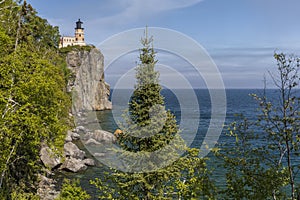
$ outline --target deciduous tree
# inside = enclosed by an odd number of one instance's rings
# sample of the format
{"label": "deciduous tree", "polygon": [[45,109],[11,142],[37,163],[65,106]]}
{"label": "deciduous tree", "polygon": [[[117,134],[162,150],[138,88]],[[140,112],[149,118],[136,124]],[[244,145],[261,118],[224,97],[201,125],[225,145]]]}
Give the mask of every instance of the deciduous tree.
{"label": "deciduous tree", "polygon": [[[244,118],[244,120],[234,122],[229,128],[229,135],[235,137],[235,145],[224,149],[220,156],[224,159],[227,172],[227,185],[226,194],[232,198],[241,199],[284,199],[288,198],[293,199],[300,198],[298,173],[300,169],[299,161],[300,149],[300,140],[299,136],[300,126],[300,117],[299,62],[299,58],[293,55],[289,56],[282,53],[278,54],[273,54],[277,62],[277,69],[276,73],[270,73],[272,80],[277,88],[276,92],[277,98],[270,99],[268,94],[269,90],[264,89],[264,94],[260,96],[256,94],[252,95],[258,102],[260,114],[257,116],[257,120],[252,121]],[[273,93],[270,97],[274,97]]]}
{"label": "deciduous tree", "polygon": [[[12,198],[12,191],[16,190],[26,192],[30,197],[30,192],[34,192],[38,172],[40,172],[42,166],[39,157],[39,150],[43,142],[61,149],[63,144],[68,122],[68,113],[70,106],[70,98],[66,92],[65,75],[63,70],[64,62],[58,53],[54,43],[54,39],[42,39],[45,38],[57,38],[57,29],[51,26],[44,20],[37,16],[35,11],[27,3],[20,5],[13,1],[0,1],[0,45],[0,139],[0,199],[8,199]],[[13,16],[17,16],[15,20],[9,21]]]}

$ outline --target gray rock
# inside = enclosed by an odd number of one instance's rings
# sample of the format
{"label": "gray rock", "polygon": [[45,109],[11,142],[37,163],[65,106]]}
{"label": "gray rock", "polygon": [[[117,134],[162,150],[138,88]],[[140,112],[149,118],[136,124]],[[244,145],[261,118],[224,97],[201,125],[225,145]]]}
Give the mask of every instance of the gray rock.
{"label": "gray rock", "polygon": [[67,133],[67,135],[65,139],[66,142],[70,142],[74,140],[79,140],[80,139],[80,135],[77,133],[70,130],[68,130]]}
{"label": "gray rock", "polygon": [[66,157],[70,157],[83,160],[85,156],[85,152],[79,149],[76,145],[71,142],[67,142],[69,143],[64,144],[64,154]]}
{"label": "gray rock", "polygon": [[63,164],[62,164],[60,168],[64,170],[70,171],[75,173],[81,171],[83,171],[87,169],[87,166],[85,164],[83,160],[79,159],[77,159],[72,157],[70,158],[66,158],[66,159]]}
{"label": "gray rock", "polygon": [[65,140],[65,142],[72,142],[73,138],[72,140],[72,136],[73,132],[69,130],[68,129],[67,134]]}
{"label": "gray rock", "polygon": [[76,127],[77,128],[73,131],[76,133],[86,133],[89,131],[83,126],[80,126]]}
{"label": "gray rock", "polygon": [[116,138],[113,133],[107,132],[109,131],[99,130],[95,130],[94,133],[93,138],[98,141],[111,142],[115,143],[116,142]]}
{"label": "gray rock", "polygon": [[95,161],[93,159],[87,158],[88,159],[84,159],[83,162],[85,165],[90,166],[95,166]]}
{"label": "gray rock", "polygon": [[72,137],[71,136],[67,134],[65,140],[65,142],[72,142]]}
{"label": "gray rock", "polygon": [[80,139],[80,135],[78,133],[72,132],[71,138],[74,140],[79,140]]}
{"label": "gray rock", "polygon": [[41,200],[52,200],[58,197],[59,193],[59,191],[56,191],[55,188],[55,184],[56,182],[52,179],[46,177],[42,175],[39,175],[39,179],[40,179],[38,186],[37,193]]}
{"label": "gray rock", "polygon": [[69,52],[66,59],[68,68],[70,69],[73,75],[72,79],[68,83],[68,91],[73,91],[73,108],[72,110],[73,114],[79,113],[83,111],[94,110],[101,110],[112,109],[112,105],[110,101],[109,102],[110,89],[109,85],[105,82],[104,77],[104,58],[101,52],[98,49],[94,48],[89,51],[73,51]]}
{"label": "gray rock", "polygon": [[85,145],[99,145],[102,143],[97,142],[95,139],[91,138],[89,139],[85,142]]}
{"label": "gray rock", "polygon": [[43,145],[43,146],[40,151],[40,158],[42,162],[45,166],[50,168],[52,169],[56,167],[61,164],[61,157],[54,153],[51,148],[50,149],[47,145]]}

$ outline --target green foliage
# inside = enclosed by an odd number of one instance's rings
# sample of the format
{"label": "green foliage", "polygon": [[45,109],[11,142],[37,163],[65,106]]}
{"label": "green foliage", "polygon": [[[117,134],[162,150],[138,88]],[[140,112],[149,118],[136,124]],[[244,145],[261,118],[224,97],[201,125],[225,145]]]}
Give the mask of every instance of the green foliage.
{"label": "green foliage", "polygon": [[57,47],[59,40],[58,27],[52,27],[52,26],[48,24],[46,20],[36,16],[37,12],[31,7],[31,5],[26,3],[26,0],[21,7],[21,12],[19,13],[20,19],[20,31],[19,33],[20,37],[20,41],[23,42],[28,43],[32,41],[40,46],[36,48],[39,48],[43,46],[52,47]]}
{"label": "green foliage", "polygon": [[174,199],[214,199],[214,187],[209,177],[209,170],[206,168],[205,159],[199,158],[198,155],[199,151],[196,149],[188,149],[187,155],[182,157],[170,165],[162,169],[159,169],[153,172],[137,173],[127,173],[119,171],[107,172],[105,176],[97,178],[90,182],[99,189],[99,199]]}
{"label": "green foliage", "polygon": [[[14,41],[17,35],[17,30],[16,32],[19,22],[18,24],[19,18],[20,9],[21,7],[13,0],[4,0],[6,1],[1,1],[0,8],[0,24],[1,30],[5,31],[6,35],[8,35],[12,41],[10,44],[6,43],[7,44],[4,44],[9,46],[5,46],[6,51],[9,52],[13,51],[14,45],[15,45]],[[0,48],[3,47],[2,44]]]}
{"label": "green foliage", "polygon": [[[106,176],[98,178],[90,182],[99,189],[99,199],[171,199],[175,198],[184,199],[196,199],[200,197],[207,199],[213,198],[213,186],[208,176],[209,173],[206,167],[204,159],[198,157],[199,152],[195,149],[187,148],[179,135],[179,131],[176,122],[175,117],[170,111],[166,111],[164,104],[164,98],[160,93],[162,88],[159,83],[159,74],[155,69],[155,52],[152,46],[152,38],[149,39],[146,32],[146,37],[141,40],[143,47],[140,52],[140,62],[136,70],[136,83],[133,94],[130,100],[128,112],[124,116],[125,123],[121,128],[123,132],[118,138],[118,144],[126,152],[121,152],[124,159],[124,167],[129,172],[124,172],[111,169],[111,171],[106,173]],[[181,152],[186,152],[184,156],[180,156]]]}
{"label": "green foliage", "polygon": [[154,49],[150,47],[153,38],[149,39],[147,35],[141,42],[143,46],[140,55],[140,63],[136,70],[136,76],[137,82],[135,86],[135,89],[129,103],[129,108],[128,115],[124,117],[126,121],[126,125],[122,127],[123,133],[119,143],[123,149],[134,152],[141,151],[145,151],[152,152],[162,148],[169,143],[169,141],[173,139],[178,132],[178,129],[174,115],[169,111],[165,111],[163,96],[160,93],[162,88],[159,84],[159,73],[155,69],[155,65],[157,62],[155,59],[155,53]]}
{"label": "green foliage", "polygon": [[61,190],[60,194],[58,198],[55,199],[58,200],[86,200],[90,199],[90,195],[79,186],[79,180],[73,180],[71,181],[67,179],[65,179],[63,184]]}
{"label": "green foliage", "polygon": [[287,185],[286,175],[286,171],[273,163],[273,161],[269,160],[270,154],[269,152],[265,151],[263,145],[265,144],[259,134],[254,134],[257,129],[257,124],[246,119],[242,116],[238,116],[238,119],[245,119],[232,123],[228,128],[228,136],[232,138],[232,144],[227,146],[226,145],[217,153],[220,158],[224,159],[224,166],[226,170],[226,181],[227,187],[225,191],[223,191],[225,197],[236,199],[268,199],[272,197],[274,192],[277,197],[281,199],[286,197],[282,188]]}
{"label": "green foliage", "polygon": [[54,48],[58,48],[59,36],[59,32],[58,27],[54,27],[49,24],[47,20],[43,19],[36,15],[37,13],[31,6],[24,1],[22,5],[18,5],[15,1],[9,0],[5,0],[0,6],[1,13],[0,16],[1,21],[0,25],[6,32],[14,41],[10,49],[16,48],[20,44],[24,44],[33,51],[42,51],[47,56],[48,49]]}
{"label": "green foliage", "polygon": [[88,51],[88,52],[92,49],[96,47],[92,45],[83,46],[75,45],[74,46],[70,46],[61,48],[59,50],[60,53],[64,55],[68,55],[66,54],[72,51]]}
{"label": "green foliage", "polygon": [[224,161],[225,165],[227,182],[227,189],[224,191],[227,197],[238,199],[288,199],[286,198],[296,199],[299,192],[296,186],[300,180],[296,178],[300,168],[299,162],[296,158],[300,155],[300,142],[299,138],[300,124],[300,93],[298,85],[299,83],[299,58],[282,54],[275,54],[274,57],[277,62],[277,74],[270,74],[277,88],[278,99],[269,99],[265,89],[265,94],[261,97],[255,94],[251,95],[258,101],[260,114],[257,116],[257,120],[250,121],[243,117],[229,126],[228,135],[235,138],[235,146],[229,145],[225,146],[219,155]]}
{"label": "green foliage", "polygon": [[[66,92],[66,88],[65,75],[63,69],[64,59],[57,52],[57,45],[59,36],[57,27],[50,26],[47,21],[37,16],[33,8],[25,2],[21,6],[10,0],[0,3],[0,45],[0,129],[0,199],[23,198],[30,198],[30,193],[35,191],[36,187],[37,175],[42,167],[39,156],[39,150],[43,142],[51,146],[62,150],[65,134],[69,124],[68,113],[70,106],[70,99]],[[24,192],[18,194],[11,193],[16,190]]]}
{"label": "green foliage", "polygon": [[11,38],[5,33],[5,31],[0,28],[0,56],[3,57],[9,53],[9,49],[12,44]]}
{"label": "green foliage", "polygon": [[14,191],[13,193],[12,191],[11,198],[13,200],[40,200],[40,197],[37,195],[31,193],[27,193],[19,191],[18,192]]}

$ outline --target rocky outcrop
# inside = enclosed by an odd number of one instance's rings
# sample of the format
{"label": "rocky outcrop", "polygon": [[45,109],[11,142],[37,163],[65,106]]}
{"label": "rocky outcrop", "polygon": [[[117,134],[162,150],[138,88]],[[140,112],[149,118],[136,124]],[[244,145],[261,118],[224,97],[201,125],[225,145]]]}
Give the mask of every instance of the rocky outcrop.
{"label": "rocky outcrop", "polygon": [[86,158],[86,153],[78,148],[78,146],[72,142],[80,139],[80,135],[79,132],[85,131],[87,130],[82,127],[78,127],[72,131],[68,131],[65,141],[64,148],[63,157],[60,156],[53,152],[51,148],[44,144],[43,145],[40,151],[40,157],[42,162],[47,168],[52,170],[58,168],[62,170],[74,172],[78,172],[81,171],[86,170],[88,166],[92,166],[96,165],[94,160],[90,158]]}
{"label": "rocky outcrop", "polygon": [[78,140],[80,139],[80,135],[77,133],[70,130],[68,130],[67,133],[65,140],[65,142],[73,142],[71,141],[75,140],[73,141]]}
{"label": "rocky outcrop", "polygon": [[68,143],[64,144],[64,154],[66,158],[71,158],[82,159],[80,160],[84,159],[85,155],[86,155],[84,151],[80,150],[75,144],[71,142],[66,142]]}
{"label": "rocky outcrop", "polygon": [[110,89],[109,85],[105,82],[104,77],[104,58],[101,52],[98,49],[94,48],[89,51],[72,51],[68,53],[67,58],[67,64],[72,73],[72,77],[68,84],[68,91],[73,91],[73,114],[83,111],[112,109],[112,105],[110,101],[109,102]]}
{"label": "rocky outcrop", "polygon": [[37,193],[41,200],[51,200],[56,199],[59,195],[59,191],[56,191],[55,187],[56,183],[56,181],[50,178],[48,178],[42,175],[39,175],[39,177],[40,181],[39,181]]}
{"label": "rocky outcrop", "polygon": [[87,169],[87,165],[85,165],[85,162],[83,160],[70,157],[71,158],[67,158],[63,164],[62,163],[61,169],[68,171],[75,172],[83,171]]}
{"label": "rocky outcrop", "polygon": [[[67,91],[72,93],[72,113],[70,112],[71,117],[75,116],[77,118],[82,121],[83,126],[79,126],[72,131],[68,131],[65,140],[63,155],[59,155],[44,143],[40,151],[40,158],[45,167],[50,170],[58,169],[67,171],[76,172],[86,170],[88,166],[95,166],[95,160],[86,157],[86,153],[78,148],[73,142],[80,139],[82,135],[86,135],[89,141],[89,144],[96,145],[100,145],[100,142],[114,142],[115,138],[112,133],[95,131],[91,132],[87,127],[83,127],[92,123],[98,123],[98,119],[90,120],[85,120],[86,116],[83,114],[87,111],[94,111],[112,109],[112,104],[109,100],[110,90],[110,86],[104,81],[104,58],[101,52],[95,48],[94,48],[89,51],[77,51],[75,50],[68,53],[66,59],[68,69],[72,72],[68,82]],[[42,200],[48,200],[56,198],[59,194],[55,187],[56,182],[52,179],[41,175],[38,187],[38,194]],[[97,156],[105,156],[99,153]],[[77,123],[78,126],[81,123]]]}
{"label": "rocky outcrop", "polygon": [[92,138],[89,139],[84,142],[85,145],[93,145],[91,146],[101,145],[101,143]]}
{"label": "rocky outcrop", "polygon": [[67,171],[76,172],[82,171],[87,169],[87,166],[94,166],[95,164],[94,160],[89,158],[86,158],[86,156],[85,152],[79,149],[75,144],[71,142],[67,142],[64,146],[64,151],[65,159],[63,163],[59,168]]}
{"label": "rocky outcrop", "polygon": [[48,145],[43,144],[43,145],[40,151],[40,158],[44,165],[48,168],[53,169],[60,165],[62,160],[60,156],[53,152],[52,149],[47,146]]}
{"label": "rocky outcrop", "polygon": [[87,158],[88,159],[84,159],[83,161],[85,165],[90,166],[95,166],[95,161],[93,159]]}
{"label": "rocky outcrop", "polygon": [[114,134],[107,131],[101,130],[94,130],[96,131],[86,133],[83,137],[82,139],[84,143],[84,144],[89,145],[98,145],[102,143],[102,142],[107,143],[115,143],[117,138],[114,135]]}

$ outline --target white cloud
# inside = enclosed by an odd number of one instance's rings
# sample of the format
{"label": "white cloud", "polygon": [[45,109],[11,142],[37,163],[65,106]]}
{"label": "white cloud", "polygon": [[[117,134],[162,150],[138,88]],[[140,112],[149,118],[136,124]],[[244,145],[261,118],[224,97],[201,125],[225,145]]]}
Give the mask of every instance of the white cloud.
{"label": "white cloud", "polygon": [[113,23],[115,26],[120,24],[124,25],[128,22],[133,23],[131,22],[136,21],[144,17],[150,16],[154,16],[156,14],[171,10],[183,8],[192,6],[204,0],[116,0],[112,1],[116,6],[114,10],[122,10],[121,12],[105,17],[98,19],[93,22],[98,25],[99,23],[108,25]]}
{"label": "white cloud", "polygon": [[146,1],[136,0],[128,0],[130,6],[128,8],[129,11],[138,11],[143,12],[155,11],[153,12],[161,11],[177,9],[191,6],[203,0],[150,0]]}

